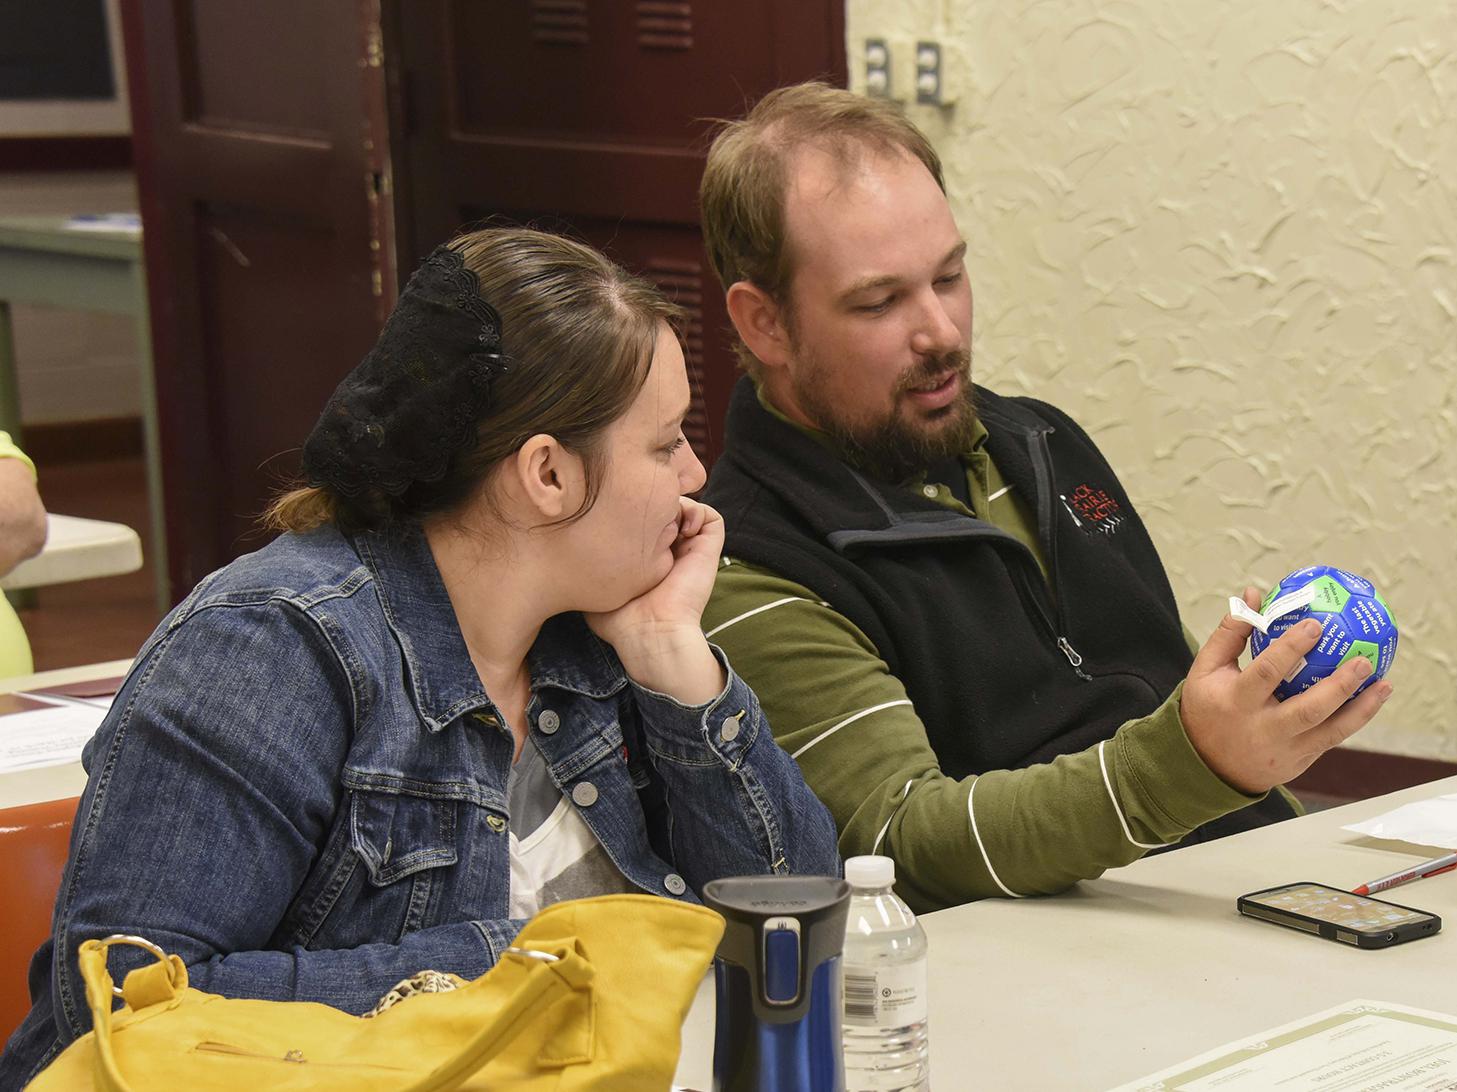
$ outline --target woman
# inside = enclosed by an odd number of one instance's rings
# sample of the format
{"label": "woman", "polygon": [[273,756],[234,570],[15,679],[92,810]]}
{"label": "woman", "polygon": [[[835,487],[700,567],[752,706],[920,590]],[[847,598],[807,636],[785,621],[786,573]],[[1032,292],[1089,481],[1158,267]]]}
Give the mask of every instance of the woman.
{"label": "woman", "polygon": [[74,954],[83,940],[116,932],[140,934],[183,958],[194,987],[230,996],[311,1000],[362,1013],[400,980],[428,967],[473,978],[488,969],[528,915],[558,899],[628,889],[695,901],[705,881],[734,873],[837,872],[834,825],[763,723],[756,700],[698,628],[724,537],[717,513],[685,497],[705,476],[681,432],[690,397],[682,354],[668,324],[674,310],[652,289],[577,243],[527,230],[485,230],[438,249],[412,278],[372,353],[339,386],[303,451],[310,486],[282,497],[270,515],[287,534],[205,579],[147,641],[86,756],[88,772],[50,940],[32,963],[33,1008],[0,1064],[0,1088],[28,1078],[89,1025]]}

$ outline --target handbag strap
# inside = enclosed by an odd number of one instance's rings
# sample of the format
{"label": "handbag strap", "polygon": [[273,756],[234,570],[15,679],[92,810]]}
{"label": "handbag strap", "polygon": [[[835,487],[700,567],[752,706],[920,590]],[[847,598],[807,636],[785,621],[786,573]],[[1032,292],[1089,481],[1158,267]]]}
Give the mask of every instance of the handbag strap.
{"label": "handbag strap", "polygon": [[142,947],[160,957],[160,962],[166,967],[171,985],[176,988],[185,988],[187,983],[185,968],[181,968],[180,980],[163,951],[142,938],[119,934],[115,934],[100,941],[92,940],[83,943],[78,953],[78,961],[93,1022],[93,1036],[96,1049],[94,1076],[97,1088],[103,1092],[130,1092],[130,1088],[121,1075],[115,1061],[112,1040],[113,999],[118,992],[107,967],[107,954],[113,945],[126,945]]}
{"label": "handbag strap", "polygon": [[527,973],[509,1000],[498,1009],[491,1020],[454,1056],[421,1079],[402,1088],[399,1092],[452,1092],[485,1065],[548,1008],[560,996],[583,989],[592,981],[595,971],[574,942],[556,944],[548,942],[540,948],[528,949],[510,947],[503,952],[502,959],[525,965]]}
{"label": "handbag strap", "polygon": [[[509,960],[525,967],[526,975],[511,994],[461,1050],[424,1077],[400,1088],[399,1092],[451,1092],[486,1064],[551,1005],[558,997],[585,987],[592,981],[594,970],[574,943],[547,943],[536,949],[508,948],[503,952],[501,962]],[[113,998],[118,992],[106,964],[110,947],[121,944],[143,947],[157,956],[166,968],[174,992],[187,987],[186,970],[179,960],[141,938],[119,934],[83,943],[77,956],[93,1021],[96,1088],[101,1092],[132,1092],[117,1064],[113,1047]]]}

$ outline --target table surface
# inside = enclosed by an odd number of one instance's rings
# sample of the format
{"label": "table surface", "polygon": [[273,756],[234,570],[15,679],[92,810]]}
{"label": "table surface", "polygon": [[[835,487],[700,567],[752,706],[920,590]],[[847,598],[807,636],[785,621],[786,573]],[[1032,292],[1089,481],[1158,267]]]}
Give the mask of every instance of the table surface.
{"label": "table surface", "polygon": [[[19,771],[0,773],[0,809],[51,800],[79,796],[85,786],[87,776],[78,761],[63,764]],[[124,659],[0,679],[0,694],[13,693],[43,687],[124,676],[131,665],[130,659]]]}
{"label": "table surface", "polygon": [[[1437,855],[1438,850],[1360,836],[1340,828],[1406,803],[1457,791],[1454,777],[1176,852],[1149,857],[1054,897],[985,900],[921,917],[928,936],[932,1066],[938,1088],[958,1087],[952,1075],[966,1074],[966,1085],[1007,1090],[1104,1089],[1165,1068],[1228,1042],[1289,1022],[1358,997],[1457,1014],[1457,871],[1406,885],[1382,896],[1444,917],[1444,931],[1434,937],[1383,950],[1361,950],[1237,915],[1234,900],[1242,893],[1307,879],[1347,888]],[[713,1006],[710,976],[702,985],[684,1028],[677,1083],[696,1089],[711,1088]],[[0,807],[76,795],[84,785],[84,772],[75,764],[0,776]],[[0,680],[0,693],[124,675],[130,661],[123,660]]]}
{"label": "table surface", "polygon": [[5,247],[135,261],[140,259],[141,251],[141,232],[137,231],[87,228],[79,229],[68,226],[69,217],[59,216],[0,216],[0,249]]}
{"label": "table surface", "polygon": [[[1439,850],[1367,838],[1339,828],[1407,802],[1457,792],[1456,777],[1140,861],[1057,896],[1017,900],[991,899],[923,916],[929,943],[930,1032],[933,1087],[1012,1090],[1107,1089],[1239,1039],[1359,997],[1457,1014],[1457,872],[1394,888],[1380,896],[1443,916],[1444,931],[1431,938],[1380,950],[1360,950],[1236,914],[1236,896],[1296,880],[1319,881],[1346,889],[1440,854]],[[711,1088],[712,996],[705,983],[685,1026],[678,1083],[696,1089]]]}
{"label": "table surface", "polygon": [[0,580],[0,588],[13,589],[34,587],[132,572],[140,568],[143,562],[140,538],[135,530],[124,524],[106,521],[47,513],[48,529],[46,543],[41,553],[22,562]]}

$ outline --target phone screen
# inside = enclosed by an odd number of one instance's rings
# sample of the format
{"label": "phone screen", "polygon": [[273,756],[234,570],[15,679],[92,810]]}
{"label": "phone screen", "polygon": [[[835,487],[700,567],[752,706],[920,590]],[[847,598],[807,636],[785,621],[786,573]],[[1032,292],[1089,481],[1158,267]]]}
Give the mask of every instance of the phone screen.
{"label": "phone screen", "polygon": [[1313,883],[1296,883],[1246,896],[1243,901],[1248,905],[1263,906],[1330,923],[1348,930],[1375,934],[1384,933],[1398,926],[1431,918],[1427,913]]}

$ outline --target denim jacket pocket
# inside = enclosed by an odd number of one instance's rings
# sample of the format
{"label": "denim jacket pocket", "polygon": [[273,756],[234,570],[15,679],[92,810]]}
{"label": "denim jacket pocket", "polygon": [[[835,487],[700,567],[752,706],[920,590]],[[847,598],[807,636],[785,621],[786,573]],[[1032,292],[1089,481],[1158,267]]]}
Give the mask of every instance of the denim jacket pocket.
{"label": "denim jacket pocket", "polygon": [[456,802],[401,794],[372,791],[356,791],[351,794],[351,845],[365,867],[370,881],[375,887],[385,887],[422,870],[455,864],[457,860],[456,837]]}
{"label": "denim jacket pocket", "polygon": [[405,935],[433,926],[449,899],[449,887],[458,859],[455,801],[370,790],[349,791],[345,823],[335,853],[325,853],[333,861],[310,894],[309,906],[301,918],[314,923],[307,936],[309,948],[350,948],[369,943],[398,943]]}
{"label": "denim jacket pocket", "polygon": [[319,858],[275,934],[276,945],[297,945],[312,950],[355,947],[368,943],[394,943],[407,934],[435,924],[448,893],[444,888],[458,860],[456,802],[389,792],[352,789],[336,816],[336,823]]}

